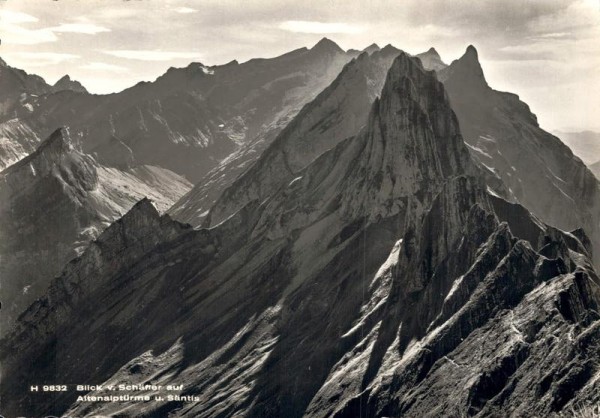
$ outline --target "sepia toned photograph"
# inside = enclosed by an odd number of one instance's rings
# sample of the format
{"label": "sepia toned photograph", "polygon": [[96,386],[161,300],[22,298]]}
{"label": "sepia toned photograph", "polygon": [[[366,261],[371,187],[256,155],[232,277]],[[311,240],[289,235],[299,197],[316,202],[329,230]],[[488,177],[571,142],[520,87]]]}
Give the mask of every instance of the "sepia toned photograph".
{"label": "sepia toned photograph", "polygon": [[0,0],[0,418],[178,418],[378,418],[549,417],[600,418],[600,277],[600,143],[600,0]]}

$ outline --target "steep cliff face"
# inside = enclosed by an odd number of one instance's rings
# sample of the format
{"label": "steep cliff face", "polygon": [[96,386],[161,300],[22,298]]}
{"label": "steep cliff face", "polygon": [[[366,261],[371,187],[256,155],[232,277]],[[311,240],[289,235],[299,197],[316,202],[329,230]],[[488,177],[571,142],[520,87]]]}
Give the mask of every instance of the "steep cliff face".
{"label": "steep cliff face", "polygon": [[[300,170],[324,152],[343,140],[356,134],[366,123],[370,107],[375,98],[380,95],[387,72],[393,60],[401,52],[390,45],[381,50],[362,54],[344,67],[333,83],[303,108],[293,120],[275,139],[253,142],[226,160],[199,182],[190,193],[182,198],[169,212],[177,219],[198,226],[203,223],[215,225],[252,200],[256,199],[263,200],[283,185],[292,181]],[[212,205],[216,205],[209,218],[205,220]],[[253,174],[240,176],[246,169]]]}
{"label": "steep cliff face", "polygon": [[545,222],[566,230],[583,227],[597,246],[600,241],[600,186],[593,174],[586,167],[560,140],[539,127],[535,116],[523,102],[514,94],[495,91],[488,86],[478,61],[477,51],[471,45],[463,57],[455,61],[447,68],[439,72],[440,79],[444,82],[460,123],[464,137],[474,158],[494,171],[509,189],[513,197]]}
{"label": "steep cliff face", "polygon": [[[360,416],[366,410],[373,416],[423,416],[425,405],[440,413],[473,415],[480,411],[514,410],[527,415],[537,410],[551,412],[597,398],[598,279],[588,261],[582,231],[569,234],[545,226],[520,206],[489,197],[482,173],[470,158],[442,84],[416,60],[401,53],[391,66],[379,100],[373,103],[364,129],[315,158],[264,200],[253,200],[213,228],[194,230],[157,213],[145,200],[112,225],[53,282],[47,295],[24,312],[12,334],[0,342],[0,359],[3,363],[2,407],[10,414],[32,414],[213,417],[218,416]],[[178,395],[196,397],[198,401],[168,400],[138,403],[76,402],[77,392],[48,395],[27,391],[33,377],[49,381],[182,385]],[[545,361],[548,377],[537,390],[535,361]],[[553,340],[569,336],[578,343],[551,351]],[[151,388],[141,391],[122,391],[117,394],[158,394]],[[453,367],[460,367],[461,384],[457,385]],[[574,371],[569,362],[575,359],[583,366]],[[111,395],[106,389],[92,395]]]}
{"label": "steep cliff face", "polygon": [[44,293],[51,279],[58,274],[66,262],[74,257],[111,222],[119,217],[132,207],[135,202],[145,196],[153,198],[159,208],[163,211],[191,187],[187,181],[167,170],[149,166],[123,171],[101,166],[90,156],[78,150],[66,129],[59,129],[40,145],[34,153],[8,168],[0,174],[0,245],[3,313],[1,323],[3,336],[16,318],[31,302]]}

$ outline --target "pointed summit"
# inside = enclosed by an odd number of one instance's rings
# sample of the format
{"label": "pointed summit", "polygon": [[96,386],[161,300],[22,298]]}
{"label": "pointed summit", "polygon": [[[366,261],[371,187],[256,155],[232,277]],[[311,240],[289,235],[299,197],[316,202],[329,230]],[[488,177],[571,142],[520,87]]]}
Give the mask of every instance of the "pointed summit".
{"label": "pointed summit", "polygon": [[468,56],[476,60],[478,60],[478,53],[475,47],[471,44],[467,47],[465,54],[465,56]]}
{"label": "pointed summit", "polygon": [[434,47],[431,47],[428,51],[416,55],[421,61],[424,67],[429,70],[434,70],[439,71],[447,67],[447,65],[441,59],[440,55]]}
{"label": "pointed summit", "polygon": [[35,173],[45,173],[52,168],[55,164],[59,164],[63,157],[71,153],[74,149],[67,127],[62,127],[57,129],[46,139],[41,143],[35,151],[26,157],[4,170],[3,174],[18,172],[23,167],[33,163]]}
{"label": "pointed summit", "polygon": [[[417,60],[412,59],[408,54],[402,51],[396,58],[392,64],[387,76],[386,82],[384,86],[384,92],[387,87],[393,86],[395,80],[405,77],[418,77],[423,70],[422,64]],[[382,99],[384,95],[382,91]]]}
{"label": "pointed summit", "polygon": [[434,47],[432,47],[425,53],[434,56],[441,59],[440,55]]}
{"label": "pointed summit", "polygon": [[40,144],[34,153],[24,159],[28,161],[34,159],[43,154],[48,158],[50,156],[60,156],[73,150],[74,148],[70,137],[68,128],[64,127],[60,127],[53,132],[49,137]]}
{"label": "pointed summit", "polygon": [[69,90],[77,92],[87,93],[87,91],[83,85],[79,82],[71,79],[68,74],[61,78],[55,83],[53,87],[54,91],[60,91]]}
{"label": "pointed summit", "polygon": [[67,74],[66,74],[55,83],[55,86],[61,83],[70,82],[72,81],[69,75]]}
{"label": "pointed summit", "polygon": [[447,80],[451,80],[450,83],[452,87],[459,86],[467,91],[480,91],[490,89],[486,80],[478,58],[478,53],[473,45],[469,45],[462,57],[457,60],[453,61],[451,65],[442,73],[440,73],[440,80],[446,83]]}
{"label": "pointed summit", "polygon": [[381,50],[380,49],[380,47],[375,43],[374,43],[363,49],[363,52],[367,52],[369,54],[373,53],[373,52]]}
{"label": "pointed summit", "polygon": [[27,184],[28,181],[35,182],[39,179],[47,178],[49,176],[57,180],[76,193],[86,190],[92,190],[96,187],[98,180],[95,162],[90,156],[84,154],[74,146],[68,128],[62,127],[53,132],[48,138],[43,141],[35,151],[3,171],[2,175],[6,177],[18,178],[21,184]]}
{"label": "pointed summit", "polygon": [[311,48],[311,52],[316,52],[329,54],[340,53],[344,53],[344,51],[334,42],[328,38],[324,37],[316,44]]}
{"label": "pointed summit", "polygon": [[386,217],[406,210],[405,199],[409,196],[418,196],[422,202],[429,200],[444,180],[455,175],[472,174],[477,172],[471,161],[443,86],[437,79],[435,74],[424,69],[420,60],[402,52],[396,58],[390,68],[380,97],[373,104],[367,125],[361,137],[365,144],[363,149],[369,151],[361,157],[361,166],[347,176],[357,184],[354,189],[369,190],[369,197],[357,202],[352,194],[348,205],[355,215],[369,211],[372,217]]}
{"label": "pointed summit", "polygon": [[146,223],[150,221],[158,221],[160,218],[160,214],[152,202],[148,197],[144,197],[136,203],[124,216],[115,222],[118,223],[123,223],[134,226],[142,220]]}
{"label": "pointed summit", "polygon": [[466,50],[462,57],[452,63],[458,62],[463,68],[467,69],[468,68],[472,71],[479,72],[483,75],[480,63],[479,64],[478,53],[476,49],[473,45],[469,45]]}

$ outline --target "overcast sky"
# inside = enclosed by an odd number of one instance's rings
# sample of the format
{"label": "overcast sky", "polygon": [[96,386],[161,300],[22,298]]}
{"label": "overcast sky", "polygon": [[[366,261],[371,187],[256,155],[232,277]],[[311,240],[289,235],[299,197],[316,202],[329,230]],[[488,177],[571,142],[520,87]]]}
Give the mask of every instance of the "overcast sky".
{"label": "overcast sky", "polygon": [[311,46],[325,35],[343,47],[361,49],[374,42],[382,46],[389,43],[410,53],[419,53],[434,45],[447,64],[459,57],[470,43],[476,46],[489,84],[494,88],[518,93],[530,106],[545,129],[581,130],[588,129],[600,131],[600,0],[462,0],[195,0],[0,0],[0,55],[8,64],[42,76],[51,84],[66,73],[80,81],[92,92],[102,93],[117,91],[143,80],[153,80],[171,66],[184,66],[195,60],[207,65],[222,64],[234,59],[241,62],[254,57],[272,57],[302,46]]}

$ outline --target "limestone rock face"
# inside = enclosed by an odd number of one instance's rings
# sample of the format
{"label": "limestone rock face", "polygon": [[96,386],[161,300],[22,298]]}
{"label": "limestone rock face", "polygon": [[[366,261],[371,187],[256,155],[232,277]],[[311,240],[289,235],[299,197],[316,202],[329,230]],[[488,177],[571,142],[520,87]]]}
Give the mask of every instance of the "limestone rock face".
{"label": "limestone rock face", "polygon": [[[589,259],[589,243],[583,231],[564,232],[544,224],[520,205],[489,194],[485,175],[471,158],[442,83],[416,59],[400,53],[391,66],[380,96],[371,107],[362,129],[313,158],[297,162],[292,180],[274,187],[262,172],[249,170],[239,179],[266,193],[249,201],[210,229],[195,229],[160,215],[146,199],[111,225],[53,281],[46,295],[31,305],[20,317],[12,333],[0,341],[3,411],[12,415],[131,416],[251,416],[322,417],[457,415],[549,415],[598,400],[600,325],[600,285]],[[197,398],[193,403],[175,400],[139,403],[77,402],[75,392],[47,395],[27,391],[32,376],[47,381],[183,385],[179,395]],[[264,155],[281,153],[277,141]],[[151,389],[118,394],[159,394]]]}

